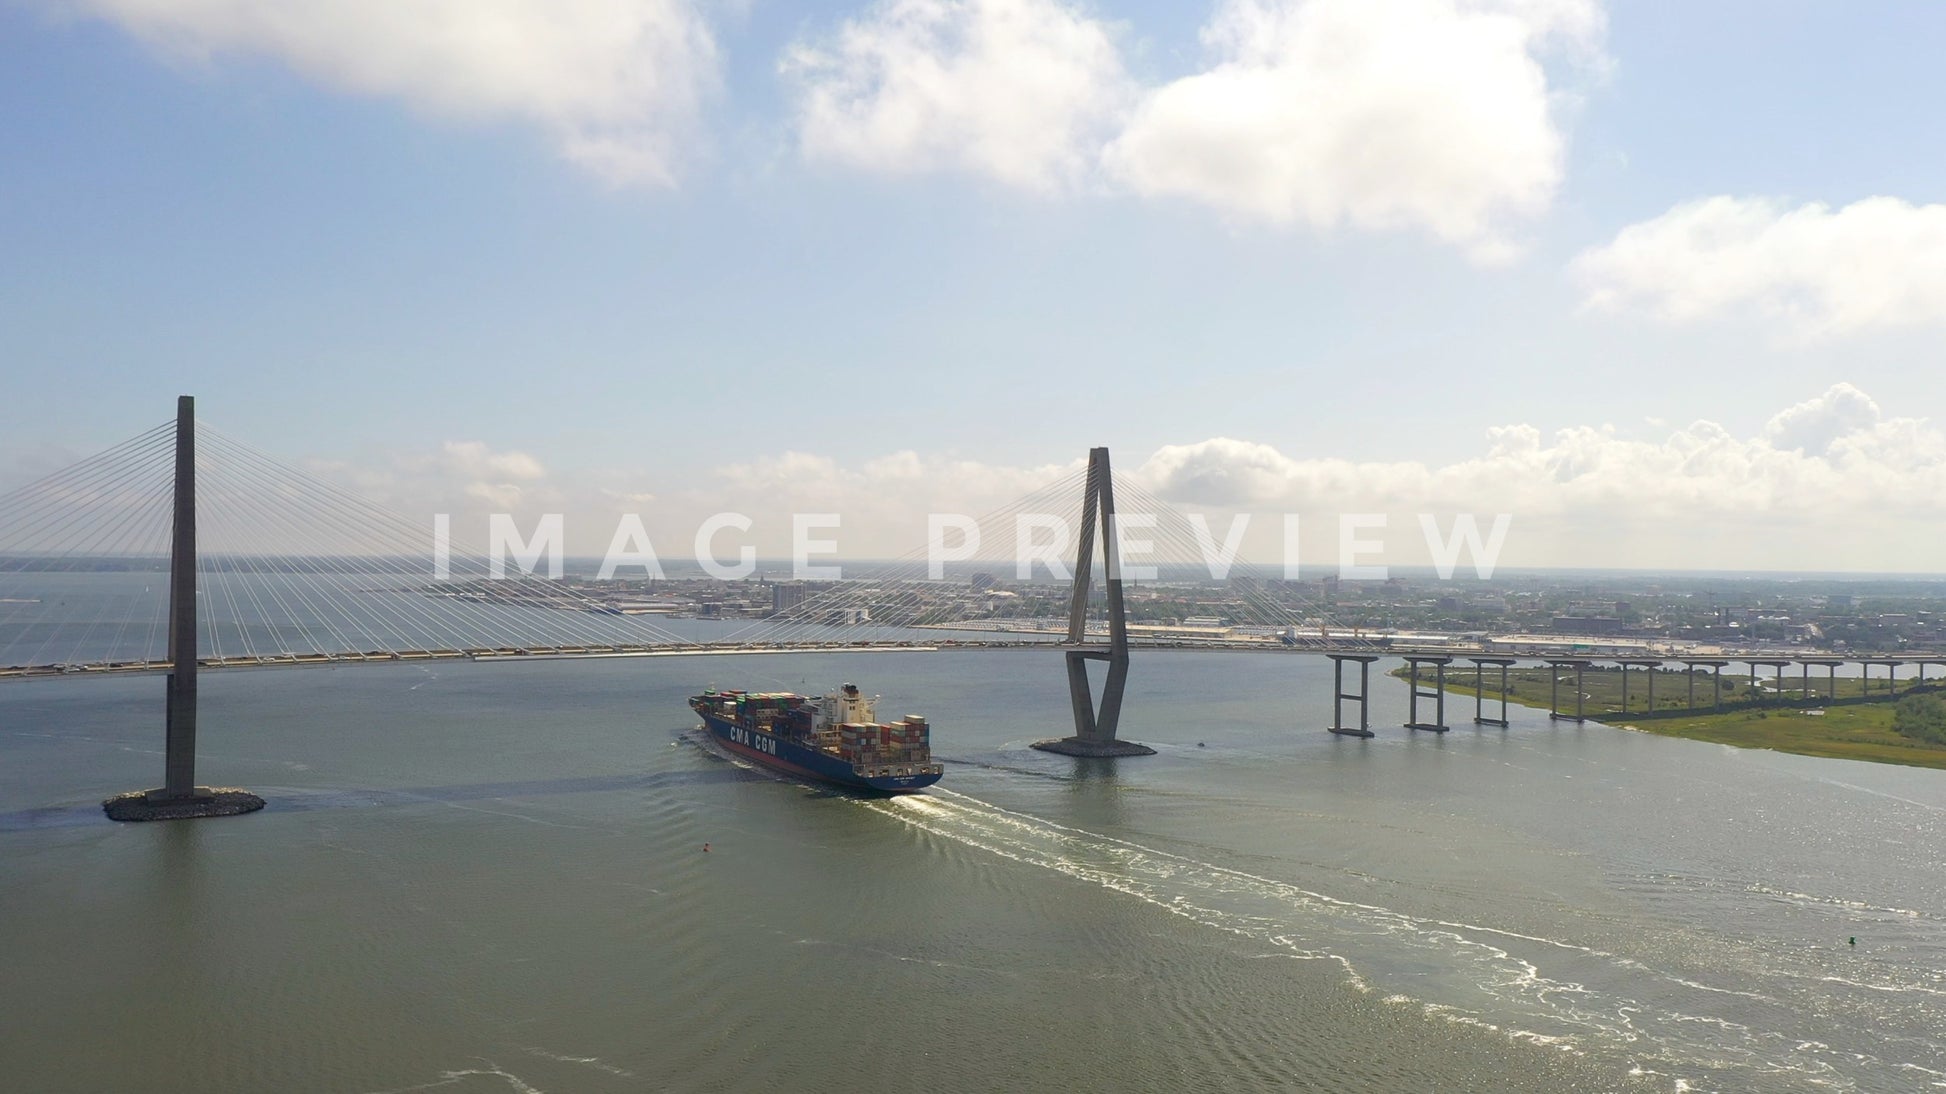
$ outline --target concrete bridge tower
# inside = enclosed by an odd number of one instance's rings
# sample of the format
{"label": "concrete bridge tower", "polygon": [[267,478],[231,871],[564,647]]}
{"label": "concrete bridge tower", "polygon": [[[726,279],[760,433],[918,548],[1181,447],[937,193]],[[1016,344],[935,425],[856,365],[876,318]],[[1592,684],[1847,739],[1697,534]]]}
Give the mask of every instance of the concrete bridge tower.
{"label": "concrete bridge tower", "polygon": [[166,678],[164,786],[156,789],[126,793],[104,801],[104,810],[111,819],[132,821],[180,819],[241,814],[263,808],[262,798],[235,788],[212,789],[195,783],[198,647],[196,497],[196,453],[193,396],[179,396],[176,429],[168,642],[171,670]]}
{"label": "concrete bridge tower", "polygon": [[[1074,577],[1065,654],[1075,731],[1070,737],[1033,743],[1032,747],[1046,751],[1091,758],[1154,755],[1156,750],[1138,743],[1119,740],[1116,735],[1130,658],[1124,605],[1118,529],[1108,448],[1099,446],[1090,452]],[[1092,568],[1098,525],[1108,612],[1108,640],[1105,646],[1090,646],[1086,632],[1086,612],[1092,584]],[[1105,661],[1107,670],[1098,707],[1095,701],[1087,667],[1088,661]]]}

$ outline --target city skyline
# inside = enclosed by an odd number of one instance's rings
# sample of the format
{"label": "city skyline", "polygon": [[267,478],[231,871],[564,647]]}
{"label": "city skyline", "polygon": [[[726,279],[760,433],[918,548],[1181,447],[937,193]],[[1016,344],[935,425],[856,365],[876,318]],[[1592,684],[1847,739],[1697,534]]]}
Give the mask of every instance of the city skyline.
{"label": "city skyline", "polygon": [[1919,4],[1832,11],[1750,4],[1642,12],[1579,0],[1094,7],[1024,0],[821,6],[799,13],[678,3],[493,4],[471,16],[338,2],[279,19],[243,2],[91,0],[0,9],[6,178],[0,180],[0,350],[11,364],[0,491],[159,422],[184,391],[227,433],[409,514],[558,511],[591,528],[638,510],[659,542],[711,512],[842,512],[861,556],[903,554],[930,511],[982,513],[1074,468],[1097,443],[1160,497],[1189,511],[1300,512],[1325,524],[1348,512],[1515,514],[1501,566],[1932,572],[1946,462],[1940,394],[1920,388],[1946,308],[1937,142],[1902,139],[1946,82],[1927,61],[1946,15]]}

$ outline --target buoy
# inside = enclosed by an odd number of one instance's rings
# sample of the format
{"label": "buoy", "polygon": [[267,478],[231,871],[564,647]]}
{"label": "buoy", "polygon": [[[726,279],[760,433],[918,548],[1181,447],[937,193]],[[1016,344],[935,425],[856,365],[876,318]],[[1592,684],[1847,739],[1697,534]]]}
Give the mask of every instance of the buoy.
{"label": "buoy", "polygon": [[1850,946],[1855,947],[1856,945],[1856,940],[1855,936],[1849,938],[1848,943]]}
{"label": "buoy", "polygon": [[1198,741],[1197,747],[1201,748],[1206,747],[1205,743]]}

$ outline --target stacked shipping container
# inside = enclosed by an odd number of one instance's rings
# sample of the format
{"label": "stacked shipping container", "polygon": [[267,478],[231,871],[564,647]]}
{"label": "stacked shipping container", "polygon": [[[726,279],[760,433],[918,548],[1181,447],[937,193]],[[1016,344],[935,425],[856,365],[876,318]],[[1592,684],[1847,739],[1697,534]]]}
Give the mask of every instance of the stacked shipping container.
{"label": "stacked shipping container", "polygon": [[896,723],[846,723],[839,726],[839,755],[850,762],[871,764],[892,763],[925,763],[930,761],[929,728],[924,717],[912,715]]}
{"label": "stacked shipping container", "polygon": [[928,721],[921,715],[909,715],[893,723],[859,722],[843,723],[814,732],[814,707],[802,696],[791,693],[751,693],[724,689],[714,693],[721,712],[744,725],[836,753],[840,758],[855,764],[922,764],[931,762]]}

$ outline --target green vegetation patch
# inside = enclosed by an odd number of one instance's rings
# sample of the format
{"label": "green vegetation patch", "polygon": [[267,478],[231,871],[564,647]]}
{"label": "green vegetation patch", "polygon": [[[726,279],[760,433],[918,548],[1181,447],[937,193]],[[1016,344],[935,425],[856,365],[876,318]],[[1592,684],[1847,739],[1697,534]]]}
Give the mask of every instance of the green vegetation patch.
{"label": "green vegetation patch", "polygon": [[1916,741],[1936,746],[1946,746],[1946,701],[1936,694],[1914,694],[1898,701],[1894,709],[1891,727],[1901,735]]}
{"label": "green vegetation patch", "polygon": [[[1621,673],[1614,668],[1590,668],[1583,674],[1583,712],[1586,717],[1650,733],[1750,748],[1764,748],[1804,755],[1946,769],[1946,698],[1930,690],[1905,694],[1894,703],[1883,678],[1872,681],[1869,694],[1857,678],[1837,680],[1837,702],[1823,703],[1826,681],[1813,676],[1810,697],[1801,694],[1801,679],[1784,678],[1788,689],[1780,695],[1764,687],[1752,691],[1747,675],[1721,677],[1721,710],[1711,711],[1711,679],[1705,672],[1696,674],[1696,710],[1688,708],[1688,682],[1681,671],[1656,674],[1654,711],[1647,704],[1647,671],[1635,670],[1628,675],[1628,712],[1621,708]],[[1548,668],[1522,668],[1509,672],[1509,703],[1546,710],[1555,688],[1562,711],[1574,712],[1573,669],[1560,670],[1558,682],[1551,683]],[[1448,692],[1473,695],[1471,666],[1462,672],[1448,671]],[[1496,671],[1485,676],[1485,704],[1489,715],[1497,712],[1499,679]],[[1432,679],[1422,668],[1419,686],[1430,689]],[[1449,700],[1449,718],[1464,715]],[[1403,667],[1392,674],[1404,678],[1408,674]]]}
{"label": "green vegetation patch", "polygon": [[1742,747],[1765,748],[1811,756],[1871,761],[1946,769],[1946,748],[1905,737],[1892,727],[1897,707],[1889,703],[1830,707],[1821,713],[1792,710],[1745,710],[1718,714],[1648,720],[1630,724],[1634,728],[1659,735],[1683,737]]}

